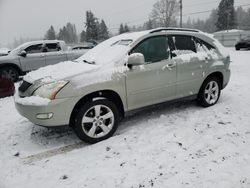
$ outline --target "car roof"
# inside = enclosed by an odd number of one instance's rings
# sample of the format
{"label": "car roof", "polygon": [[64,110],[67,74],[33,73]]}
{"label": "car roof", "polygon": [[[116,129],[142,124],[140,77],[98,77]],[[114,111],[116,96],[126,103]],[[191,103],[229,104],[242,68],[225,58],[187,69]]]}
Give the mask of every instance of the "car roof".
{"label": "car roof", "polygon": [[62,43],[63,42],[64,44],[64,41],[60,40],[35,40],[37,41],[32,41],[25,43],[25,45],[29,45],[43,43]]}

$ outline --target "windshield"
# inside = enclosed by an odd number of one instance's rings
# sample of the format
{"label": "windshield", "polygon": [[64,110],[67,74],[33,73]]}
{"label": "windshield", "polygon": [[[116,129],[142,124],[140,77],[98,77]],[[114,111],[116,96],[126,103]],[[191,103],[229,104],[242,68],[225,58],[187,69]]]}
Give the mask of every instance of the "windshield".
{"label": "windshield", "polygon": [[111,38],[101,43],[92,49],[90,50],[78,59],[77,60],[77,61],[82,62],[93,64],[101,65],[112,64],[123,64],[126,56],[131,47],[130,46],[138,39],[149,32],[145,31],[143,32],[126,33]]}
{"label": "windshield", "polygon": [[26,47],[27,45],[27,43],[25,43],[21,45],[11,51],[10,54],[16,54]]}

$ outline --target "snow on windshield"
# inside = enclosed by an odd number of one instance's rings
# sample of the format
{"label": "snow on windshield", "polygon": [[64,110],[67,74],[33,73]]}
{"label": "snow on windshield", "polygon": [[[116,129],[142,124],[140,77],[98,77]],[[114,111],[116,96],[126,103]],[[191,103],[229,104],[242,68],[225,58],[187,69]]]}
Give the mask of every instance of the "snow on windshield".
{"label": "snow on windshield", "polygon": [[81,62],[85,60],[86,61],[90,63],[94,63],[99,65],[103,65],[107,66],[111,64],[114,65],[122,65],[124,64],[124,60],[126,60],[126,56],[131,44],[138,39],[144,35],[148,33],[148,31],[143,31],[141,32],[127,33],[116,36],[109,39],[96,46],[96,47],[90,50],[78,59],[76,60]]}

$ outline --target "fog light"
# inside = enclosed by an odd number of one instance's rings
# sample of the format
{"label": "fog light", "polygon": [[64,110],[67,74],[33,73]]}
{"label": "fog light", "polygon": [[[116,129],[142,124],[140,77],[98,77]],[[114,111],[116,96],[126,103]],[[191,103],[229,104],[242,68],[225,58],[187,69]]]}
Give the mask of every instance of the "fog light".
{"label": "fog light", "polygon": [[36,117],[38,119],[51,119],[53,117],[53,113],[43,113],[41,114],[37,114]]}

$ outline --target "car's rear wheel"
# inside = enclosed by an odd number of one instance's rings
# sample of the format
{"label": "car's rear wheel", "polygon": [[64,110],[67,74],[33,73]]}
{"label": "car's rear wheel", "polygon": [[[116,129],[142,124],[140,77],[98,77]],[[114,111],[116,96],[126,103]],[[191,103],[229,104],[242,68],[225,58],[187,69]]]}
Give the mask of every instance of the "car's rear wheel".
{"label": "car's rear wheel", "polygon": [[216,104],[219,99],[221,92],[221,84],[218,78],[214,77],[209,77],[211,78],[206,79],[203,84],[198,95],[198,101],[200,105],[204,107],[208,107],[213,105]]}
{"label": "car's rear wheel", "polygon": [[89,143],[95,143],[103,140],[108,138],[112,136],[118,127],[119,115],[117,108],[112,102],[106,99],[102,99],[98,100],[89,102],[82,106],[78,112],[75,117],[75,122],[73,126],[75,132],[78,137],[82,140]]}
{"label": "car's rear wheel", "polygon": [[11,67],[2,67],[4,68],[0,68],[0,77],[6,78],[14,82],[18,81],[19,77],[19,73],[18,72],[15,68]]}
{"label": "car's rear wheel", "polygon": [[236,51],[239,51],[241,49],[239,47],[235,47]]}

